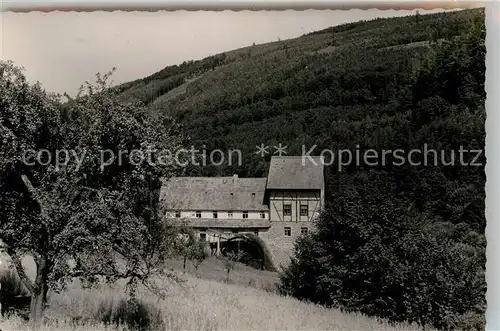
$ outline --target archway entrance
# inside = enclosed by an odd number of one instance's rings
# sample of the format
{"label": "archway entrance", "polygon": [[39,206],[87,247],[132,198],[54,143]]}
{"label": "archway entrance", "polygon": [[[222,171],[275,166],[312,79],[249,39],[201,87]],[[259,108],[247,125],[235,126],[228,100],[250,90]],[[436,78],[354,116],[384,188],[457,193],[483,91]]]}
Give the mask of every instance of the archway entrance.
{"label": "archway entrance", "polygon": [[225,255],[230,252],[240,253],[240,262],[261,270],[275,271],[272,261],[270,253],[262,239],[252,234],[239,234],[221,243],[221,253]]}

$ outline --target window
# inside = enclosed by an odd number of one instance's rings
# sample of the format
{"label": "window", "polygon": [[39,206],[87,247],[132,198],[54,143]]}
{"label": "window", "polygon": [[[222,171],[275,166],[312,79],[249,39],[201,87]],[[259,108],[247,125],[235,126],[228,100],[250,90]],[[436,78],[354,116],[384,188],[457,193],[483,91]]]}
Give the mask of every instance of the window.
{"label": "window", "polygon": [[300,205],[300,216],[308,216],[308,205],[307,205],[303,204],[305,205]]}
{"label": "window", "polygon": [[265,219],[266,217],[265,212],[263,211],[260,212],[260,217],[261,219]]}
{"label": "window", "polygon": [[301,227],[301,234],[307,234],[308,232],[308,228],[306,227]]}
{"label": "window", "polygon": [[216,219],[218,218],[218,212],[217,211],[213,211],[213,218]]}
{"label": "window", "polygon": [[248,219],[248,211],[243,211],[243,219]]}
{"label": "window", "polygon": [[256,231],[254,233],[255,236],[258,236],[258,233],[260,232]]}
{"label": "window", "polygon": [[283,215],[286,216],[291,216],[292,212],[291,204],[284,204],[283,207]]}
{"label": "window", "polygon": [[201,218],[201,211],[196,211],[196,218]]}
{"label": "window", "polygon": [[228,211],[228,218],[233,218],[233,211]]}
{"label": "window", "polygon": [[289,227],[285,227],[284,230],[284,235],[287,236],[291,236],[291,228]]}
{"label": "window", "polygon": [[206,233],[200,233],[200,241],[206,241]]}
{"label": "window", "polygon": [[180,211],[176,211],[175,213],[175,217],[178,218],[182,217],[181,216],[181,212]]}

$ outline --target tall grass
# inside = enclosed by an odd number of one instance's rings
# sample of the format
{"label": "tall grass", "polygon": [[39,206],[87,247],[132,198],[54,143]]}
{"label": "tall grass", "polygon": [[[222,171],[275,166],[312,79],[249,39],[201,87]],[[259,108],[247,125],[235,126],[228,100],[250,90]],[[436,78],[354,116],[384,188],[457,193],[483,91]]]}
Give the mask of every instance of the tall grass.
{"label": "tall grass", "polygon": [[99,303],[96,314],[93,319],[103,323],[108,326],[116,326],[125,325],[132,330],[143,331],[150,331],[161,330],[165,328],[162,312],[152,304],[148,304],[134,298],[127,300],[121,298],[118,303],[104,300]]}
{"label": "tall grass", "polygon": [[[44,326],[41,331],[83,330],[96,331],[141,330],[139,325],[135,325],[129,321],[144,320],[148,320],[142,330],[291,330],[337,330],[341,331],[362,330],[407,331],[422,330],[418,326],[405,324],[391,325],[386,322],[355,313],[347,314],[341,311],[299,301],[292,298],[280,296],[251,286],[259,283],[257,270],[252,276],[249,270],[243,267],[234,269],[234,279],[238,280],[238,284],[223,284],[223,275],[221,281],[198,278],[188,274],[182,277],[187,281],[179,285],[163,279],[158,279],[159,285],[168,290],[167,296],[163,300],[143,287],[138,288],[135,303],[141,306],[133,310],[133,301],[125,295],[124,282],[118,282],[112,285],[103,284],[91,290],[82,289],[78,281],[73,282],[66,292],[60,293],[51,293]],[[0,321],[1,331],[18,331],[29,330],[27,324],[19,318],[9,317]],[[216,264],[209,276],[214,278],[219,267],[215,261],[209,262]],[[207,264],[201,271],[211,269]],[[254,284],[248,284],[253,278]]]}

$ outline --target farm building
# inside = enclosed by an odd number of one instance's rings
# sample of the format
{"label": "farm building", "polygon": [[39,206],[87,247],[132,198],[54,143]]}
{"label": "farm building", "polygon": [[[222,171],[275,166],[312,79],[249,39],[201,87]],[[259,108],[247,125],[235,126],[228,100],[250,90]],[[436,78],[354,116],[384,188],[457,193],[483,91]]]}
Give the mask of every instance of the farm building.
{"label": "farm building", "polygon": [[324,205],[324,163],[321,157],[273,156],[271,160],[267,178],[241,178],[236,175],[229,177],[175,177],[164,182],[160,198],[166,208],[168,216],[177,219],[193,229],[200,240],[205,241],[210,245],[214,254],[220,254],[224,247],[236,239],[243,239],[238,241],[248,242],[251,237],[255,247],[251,254],[262,261],[268,258],[266,265],[275,268],[286,262],[293,251],[293,245],[296,239],[310,230]]}

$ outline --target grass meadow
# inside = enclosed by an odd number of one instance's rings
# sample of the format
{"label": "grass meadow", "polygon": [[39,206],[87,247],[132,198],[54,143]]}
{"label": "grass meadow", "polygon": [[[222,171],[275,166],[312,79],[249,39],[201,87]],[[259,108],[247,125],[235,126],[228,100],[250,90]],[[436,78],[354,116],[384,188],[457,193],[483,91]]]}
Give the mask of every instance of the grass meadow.
{"label": "grass meadow", "polygon": [[[184,281],[180,283],[159,279],[162,287],[168,289],[168,295],[163,299],[144,288],[138,288],[138,299],[144,303],[162,324],[155,329],[176,330],[340,330],[345,331],[360,330],[409,331],[422,329],[413,325],[390,325],[384,321],[354,313],[347,313],[296,300],[292,298],[279,296],[274,290],[278,277],[275,273],[258,271],[240,264],[231,272],[229,284],[224,282],[226,274],[221,261],[214,259],[208,259],[198,269],[198,276],[194,276],[194,269],[191,265],[184,274],[181,261],[171,261],[168,267],[175,270]],[[102,316],[104,310],[117,311],[126,297],[123,281],[112,285],[104,284],[92,289],[83,289],[76,280],[68,288],[65,292],[49,294],[49,306],[46,312],[46,321],[42,331],[56,331],[69,330],[86,331],[101,330],[116,331],[133,330],[125,325],[107,324],[95,316]],[[0,318],[0,330],[5,331],[16,331],[29,330],[29,325],[17,316]],[[33,267],[28,258],[24,262],[29,273],[33,274]],[[5,272],[9,263],[3,258],[0,272]]]}

